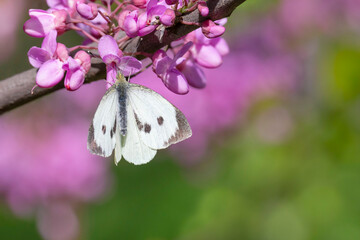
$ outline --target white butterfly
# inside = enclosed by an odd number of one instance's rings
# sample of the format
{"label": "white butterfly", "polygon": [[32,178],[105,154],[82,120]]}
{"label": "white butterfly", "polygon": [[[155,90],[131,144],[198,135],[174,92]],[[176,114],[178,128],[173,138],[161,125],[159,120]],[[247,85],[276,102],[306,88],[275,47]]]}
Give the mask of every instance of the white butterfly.
{"label": "white butterfly", "polygon": [[118,79],[114,85],[110,87],[103,97],[97,109],[90,127],[89,131],[87,147],[91,153],[105,157],[110,156],[115,148],[115,161],[116,165],[120,161],[122,157],[129,162],[137,165],[146,163],[153,159],[158,149],[162,149],[188,138],[192,135],[191,129],[183,113],[165,99],[159,94],[150,89],[143,86],[127,82],[123,76],[119,74]]}

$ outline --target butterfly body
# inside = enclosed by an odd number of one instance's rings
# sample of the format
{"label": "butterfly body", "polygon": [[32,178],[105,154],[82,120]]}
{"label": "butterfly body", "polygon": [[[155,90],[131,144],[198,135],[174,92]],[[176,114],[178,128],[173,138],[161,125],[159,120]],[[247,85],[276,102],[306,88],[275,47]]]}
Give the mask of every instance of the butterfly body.
{"label": "butterfly body", "polygon": [[129,83],[120,75],[117,82],[106,92],[99,105],[89,130],[88,143],[88,148],[91,153],[106,157],[110,156],[115,148],[115,162],[118,163],[123,156],[128,161],[135,164],[144,164],[151,160],[156,155],[156,150],[165,148],[172,144],[179,142],[191,136],[191,129],[183,113],[157,93],[143,86],[135,84]]}

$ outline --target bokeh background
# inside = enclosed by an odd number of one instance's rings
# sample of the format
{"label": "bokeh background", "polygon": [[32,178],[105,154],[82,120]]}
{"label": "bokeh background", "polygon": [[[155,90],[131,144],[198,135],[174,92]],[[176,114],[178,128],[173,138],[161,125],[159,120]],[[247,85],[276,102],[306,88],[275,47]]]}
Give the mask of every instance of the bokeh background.
{"label": "bokeh background", "polygon": [[[173,96],[149,70],[133,81],[152,87],[161,93],[182,110],[188,118],[194,133],[192,138],[165,151],[160,151],[151,163],[141,166],[135,166],[123,161],[116,168],[111,159],[97,158],[86,151],[87,130],[98,103],[105,91],[105,81],[100,81],[84,86],[76,92],[60,91],[0,116],[0,239],[121,239],[162,240],[169,239],[192,240],[211,239],[318,240],[360,240],[360,112],[360,0],[281,0],[273,1],[249,0],[240,6],[229,19],[225,36],[231,50],[220,68],[206,71],[208,86],[203,90],[192,89],[187,96]],[[27,8],[46,8],[45,1],[11,0],[0,0],[0,80],[30,68],[26,54],[31,45],[41,45],[41,40],[30,38],[22,32],[22,25],[27,18]],[[65,34],[60,41],[71,46],[81,39],[75,34]]]}

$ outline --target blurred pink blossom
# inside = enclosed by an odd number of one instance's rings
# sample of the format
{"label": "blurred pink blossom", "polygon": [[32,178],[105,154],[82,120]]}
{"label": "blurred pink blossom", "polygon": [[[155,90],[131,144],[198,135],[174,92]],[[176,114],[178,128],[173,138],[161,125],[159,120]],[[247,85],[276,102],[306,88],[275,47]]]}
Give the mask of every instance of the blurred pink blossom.
{"label": "blurred pink blossom", "polygon": [[[78,220],[74,209],[77,205],[97,200],[104,194],[108,187],[109,177],[106,160],[95,156],[89,153],[86,148],[88,124],[87,110],[81,111],[75,111],[77,115],[74,115],[74,109],[83,110],[81,105],[72,104],[74,99],[67,99],[66,94],[61,92],[54,94],[53,99],[62,100],[57,102],[47,100],[38,103],[37,109],[32,108],[29,112],[25,106],[21,110],[21,116],[19,111],[15,111],[0,119],[0,144],[1,148],[0,155],[0,196],[5,200],[16,215],[24,217],[34,215],[38,218],[39,231],[45,239],[74,239],[78,231]],[[89,93],[84,87],[85,91],[81,91],[77,94],[83,101]],[[63,103],[66,107],[62,108]]]}
{"label": "blurred pink blossom", "polygon": [[19,27],[19,23],[22,19],[22,15],[24,14],[25,8],[25,0],[2,0],[0,3],[0,50],[1,54],[0,55],[0,62],[1,62],[8,58],[10,54],[14,51],[17,41],[16,34]]}

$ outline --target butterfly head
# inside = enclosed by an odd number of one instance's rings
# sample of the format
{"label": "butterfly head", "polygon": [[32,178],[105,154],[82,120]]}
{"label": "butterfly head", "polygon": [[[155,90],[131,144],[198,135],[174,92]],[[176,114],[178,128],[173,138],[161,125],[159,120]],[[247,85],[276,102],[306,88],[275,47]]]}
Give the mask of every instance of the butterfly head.
{"label": "butterfly head", "polygon": [[120,71],[117,73],[116,80],[115,84],[118,85],[118,84],[127,82],[127,80],[124,76],[124,75],[120,73]]}

